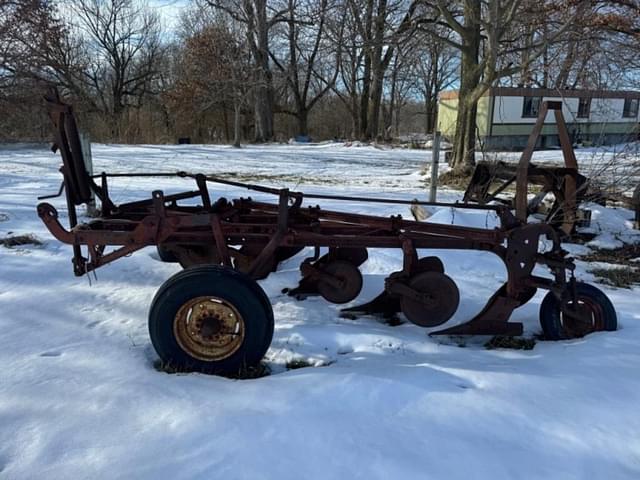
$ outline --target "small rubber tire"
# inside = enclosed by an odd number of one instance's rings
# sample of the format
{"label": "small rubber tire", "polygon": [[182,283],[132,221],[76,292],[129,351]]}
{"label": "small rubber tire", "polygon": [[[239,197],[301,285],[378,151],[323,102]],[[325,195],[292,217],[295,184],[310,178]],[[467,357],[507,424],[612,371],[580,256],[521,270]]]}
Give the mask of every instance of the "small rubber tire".
{"label": "small rubber tire", "polygon": [[178,260],[174,253],[163,246],[161,245],[157,245],[156,250],[157,248],[157,253],[161,261],[167,263],[176,263],[179,261]]}
{"label": "small rubber tire", "polygon": [[[163,364],[179,371],[197,371],[202,373],[229,376],[237,375],[244,369],[257,366],[264,356],[272,341],[274,326],[273,312],[268,298],[260,286],[246,275],[223,266],[215,265],[203,265],[186,269],[171,277],[160,287],[151,304],[148,323],[151,342]],[[202,296],[212,296],[223,300],[234,307],[241,316],[244,323],[244,339],[239,348],[226,358],[216,361],[207,361],[195,357],[180,346],[174,332],[174,323],[179,309],[190,300]]]}
{"label": "small rubber tire", "polygon": [[574,338],[578,338],[594,331],[615,331],[617,328],[617,317],[615,309],[608,297],[599,289],[586,283],[578,282],[576,285],[577,300],[590,309],[593,315],[593,328],[580,335],[573,334],[570,329],[565,328],[563,321],[563,316],[561,310],[561,303],[552,292],[548,292],[541,303],[540,310],[540,323],[546,340],[562,340]]}

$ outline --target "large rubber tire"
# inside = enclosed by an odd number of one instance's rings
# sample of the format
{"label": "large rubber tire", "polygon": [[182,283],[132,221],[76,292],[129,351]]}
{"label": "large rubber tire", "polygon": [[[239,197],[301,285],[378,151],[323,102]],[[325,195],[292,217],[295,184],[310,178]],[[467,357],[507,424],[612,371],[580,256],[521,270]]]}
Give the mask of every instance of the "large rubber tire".
{"label": "large rubber tire", "polygon": [[[173,276],[163,284],[156,294],[152,302],[149,314],[149,330],[151,341],[158,355],[163,362],[174,369],[182,371],[198,371],[203,373],[230,376],[238,375],[244,369],[258,365],[269,347],[273,336],[274,322],[270,301],[260,286],[246,275],[226,267],[215,265],[204,265],[186,269]],[[198,297],[214,297],[223,301],[236,311],[243,322],[243,337],[237,349],[225,358],[218,360],[200,359],[187,349],[182,347],[176,335],[176,326],[181,308]]]}
{"label": "large rubber tire", "polygon": [[571,326],[571,323],[567,323],[561,310],[561,303],[552,292],[547,293],[540,306],[540,322],[545,338],[549,340],[558,340],[578,338],[595,331],[615,331],[617,327],[617,317],[614,306],[605,294],[597,288],[591,285],[578,282],[576,286],[577,299],[581,307],[591,312],[592,320],[591,325],[581,325],[577,328]]}

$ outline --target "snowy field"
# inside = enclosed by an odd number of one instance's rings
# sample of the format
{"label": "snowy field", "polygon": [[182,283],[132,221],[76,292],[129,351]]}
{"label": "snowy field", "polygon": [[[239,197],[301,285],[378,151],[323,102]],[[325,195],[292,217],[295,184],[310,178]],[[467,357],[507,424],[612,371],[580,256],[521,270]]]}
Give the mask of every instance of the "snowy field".
{"label": "snowy field", "polygon": [[[155,370],[156,357],[147,334],[147,310],[156,289],[180,267],[160,262],[151,247],[98,270],[96,282],[72,275],[71,248],[52,239],[36,215],[37,196],[56,192],[60,182],[59,158],[43,147],[0,147],[0,237],[33,233],[43,244],[0,249],[0,479],[408,479],[640,479],[640,289],[603,288],[618,310],[619,330],[561,342],[538,342],[532,351],[484,349],[487,338],[458,339],[430,338],[426,330],[407,323],[392,328],[369,316],[353,320],[339,318],[339,308],[318,297],[299,302],[280,293],[283,288],[297,285],[299,262],[311,252],[302,251],[261,284],[272,301],[276,323],[275,337],[265,360],[272,373],[264,378],[239,381],[197,374],[171,375]],[[308,191],[425,199],[422,171],[429,160],[428,152],[333,145],[248,147],[240,150],[209,146],[141,146],[95,145],[93,151],[95,171],[186,171],[226,174],[229,178]],[[486,252],[435,251],[461,290],[461,305],[447,327],[473,317],[505,279],[505,270],[498,258]],[[640,240],[630,228],[630,210],[594,207],[595,245],[608,246]],[[353,304],[370,300],[382,289],[384,277],[402,265],[398,250],[373,250],[362,268],[365,288]],[[116,179],[110,189],[115,202],[144,198],[155,188],[173,192],[193,187],[186,179]],[[430,209],[431,221],[492,227],[496,220],[486,213]],[[538,308],[542,293],[514,313],[513,320],[523,322],[527,337],[539,333]],[[356,212],[411,217],[407,207],[348,203],[339,207]],[[228,198],[249,196],[249,192],[220,186],[215,192]],[[586,262],[578,261],[578,278],[592,282]],[[286,364],[299,359],[316,367],[287,370]],[[438,200],[459,200],[460,192],[441,191]],[[62,198],[51,201],[67,221]],[[588,246],[570,246],[572,252],[587,252]],[[579,159],[593,158],[593,151],[583,151]],[[544,152],[547,160],[561,152]]]}

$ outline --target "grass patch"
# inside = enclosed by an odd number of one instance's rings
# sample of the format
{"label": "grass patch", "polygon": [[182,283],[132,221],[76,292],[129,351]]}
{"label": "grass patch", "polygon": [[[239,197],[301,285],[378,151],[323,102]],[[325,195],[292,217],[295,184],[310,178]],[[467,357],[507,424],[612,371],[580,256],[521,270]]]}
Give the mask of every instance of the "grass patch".
{"label": "grass patch", "polygon": [[4,246],[8,248],[24,245],[30,245],[41,246],[42,242],[32,234],[28,234],[26,235],[17,235],[0,238],[0,245]]}
{"label": "grass patch", "polygon": [[438,182],[440,186],[446,186],[454,189],[461,190],[465,191],[471,179],[471,175],[466,175],[457,173],[452,170],[442,173],[438,178]]}
{"label": "grass patch", "polygon": [[598,249],[594,250],[588,254],[578,257],[582,260],[588,262],[601,262],[616,265],[614,268],[597,268],[589,269],[588,272],[594,275],[599,283],[619,288],[630,288],[636,284],[640,284],[640,269],[628,265],[636,258],[640,258],[640,244],[626,244],[620,248],[614,249]]}
{"label": "grass patch", "polygon": [[598,282],[618,288],[630,288],[635,284],[640,284],[640,272],[638,269],[630,267],[621,267],[619,268],[600,268],[589,270],[588,271],[593,274]]}
{"label": "grass patch", "polygon": [[315,368],[320,367],[325,367],[331,365],[334,361],[323,362],[319,364],[313,363],[306,359],[296,358],[288,361],[284,366],[289,370],[294,370],[298,369],[311,367]]}
{"label": "grass patch", "polygon": [[289,370],[293,370],[303,368],[312,367],[316,366],[314,364],[305,359],[293,359],[288,361],[285,365],[288,371]]}
{"label": "grass patch", "polygon": [[402,319],[396,314],[390,314],[392,315],[384,316],[384,323],[389,326],[394,327],[400,326],[404,323]]}
{"label": "grass patch", "polygon": [[584,245],[593,240],[597,235],[596,233],[587,233],[578,231],[573,233],[567,243],[579,245]]}
{"label": "grass patch", "polygon": [[497,335],[493,337],[484,345],[486,349],[490,350],[495,349],[503,349],[526,350],[533,350],[537,341],[532,338],[528,338],[504,336]]}
{"label": "grass patch", "polygon": [[627,244],[620,248],[614,249],[597,249],[586,255],[580,257],[581,260],[589,262],[601,262],[619,264],[624,264],[635,258],[640,257],[640,244]]}
{"label": "grass patch", "polygon": [[335,179],[318,177],[308,178],[302,175],[280,174],[244,173],[246,172],[225,172],[217,175],[220,178],[243,182],[262,182],[269,183],[304,184],[308,183],[328,185],[333,185],[341,183]]}
{"label": "grass patch", "polygon": [[156,371],[169,374],[185,374],[192,373],[192,370],[179,366],[170,362],[165,362],[159,359],[153,362],[153,367]]}
{"label": "grass patch", "polygon": [[[227,378],[242,380],[262,378],[271,374],[271,369],[265,364],[261,363],[257,366],[249,367],[242,367],[236,374],[230,375],[226,375]],[[182,366],[179,366],[170,362],[164,362],[159,359],[153,362],[153,367],[156,371],[169,374],[185,374],[194,373],[195,370]]]}
{"label": "grass patch", "polygon": [[228,377],[231,378],[241,380],[245,380],[256,379],[268,376],[271,374],[271,370],[268,365],[261,362],[261,363],[256,366],[250,367],[245,367],[241,368],[239,372],[235,375]]}
{"label": "grass patch", "polygon": [[358,314],[350,312],[340,312],[339,317],[344,319],[353,320],[357,320],[361,316],[371,316],[376,317],[382,319],[383,323],[389,326],[394,327],[404,324],[404,321],[395,313],[384,313],[380,314],[376,313],[358,313]]}

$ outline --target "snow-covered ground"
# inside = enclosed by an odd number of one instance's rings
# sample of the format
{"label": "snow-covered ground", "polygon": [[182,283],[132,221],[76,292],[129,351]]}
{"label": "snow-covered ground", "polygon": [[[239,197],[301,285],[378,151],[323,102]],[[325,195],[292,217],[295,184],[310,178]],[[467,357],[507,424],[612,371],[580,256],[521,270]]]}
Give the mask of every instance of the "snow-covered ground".
{"label": "snow-covered ground", "polygon": [[[0,235],[35,234],[44,244],[0,249],[0,479],[192,478],[213,479],[454,478],[640,479],[640,311],[637,296],[639,291],[603,287],[617,308],[620,330],[562,342],[538,342],[533,351],[485,350],[486,337],[462,340],[428,337],[428,331],[407,323],[393,328],[367,316],[354,320],[339,318],[339,307],[314,298],[299,302],[281,294],[282,288],[295,286],[299,278],[298,266],[307,251],[286,262],[279,271],[260,283],[273,302],[276,324],[274,340],[266,360],[273,374],[259,379],[239,381],[196,374],[172,375],[156,371],[146,325],[147,309],[156,289],[180,267],[160,262],[150,247],[97,271],[97,282],[72,276],[69,246],[59,244],[48,234],[35,213],[36,196],[55,192],[60,183],[59,158],[42,147],[0,147]],[[209,146],[141,146],[94,145],[95,171],[198,171],[223,174],[245,181],[317,192],[335,192],[403,198],[426,198],[420,172],[430,159],[425,151],[345,147],[340,145],[247,147],[240,150]],[[461,305],[449,325],[471,318],[504,281],[505,271],[497,257],[480,252],[436,251],[461,290]],[[401,266],[399,251],[373,249],[362,269],[366,284],[354,304],[369,300],[382,289],[384,277]],[[631,211],[594,206],[594,228],[603,242],[638,240],[630,227]],[[142,198],[158,187],[170,192],[192,187],[186,180],[156,178],[115,180],[110,190],[116,202]],[[496,219],[485,213],[431,209],[433,221],[492,227]],[[512,320],[523,322],[527,336],[539,332],[537,309],[543,292],[515,312]],[[355,212],[410,215],[407,207],[349,203],[338,206]],[[305,360],[318,368],[285,369],[291,360]],[[222,186],[216,192],[229,198],[250,193]],[[591,282],[587,263],[578,261],[578,277]],[[460,192],[441,191],[439,200],[458,200]],[[65,219],[62,198],[52,201]]]}

